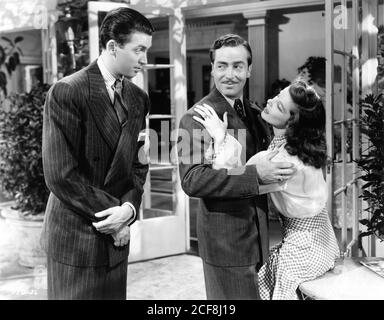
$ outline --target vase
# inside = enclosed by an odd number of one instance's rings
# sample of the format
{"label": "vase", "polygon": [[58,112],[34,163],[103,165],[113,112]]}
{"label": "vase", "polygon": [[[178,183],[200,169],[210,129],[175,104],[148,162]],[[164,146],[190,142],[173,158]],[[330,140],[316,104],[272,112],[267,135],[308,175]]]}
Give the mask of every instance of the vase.
{"label": "vase", "polygon": [[44,213],[36,215],[24,216],[20,214],[20,212],[9,207],[3,207],[1,211],[2,216],[6,219],[6,221],[13,233],[13,237],[17,243],[18,263],[22,266],[33,268],[46,265],[46,255],[40,243],[40,238],[42,231]]}

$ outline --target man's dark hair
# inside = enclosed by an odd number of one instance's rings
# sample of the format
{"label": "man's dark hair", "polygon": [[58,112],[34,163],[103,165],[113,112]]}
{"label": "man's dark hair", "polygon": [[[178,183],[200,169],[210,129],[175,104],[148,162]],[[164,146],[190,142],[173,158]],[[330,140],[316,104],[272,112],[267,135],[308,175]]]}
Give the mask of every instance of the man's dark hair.
{"label": "man's dark hair", "polygon": [[288,128],[286,133],[287,141],[285,148],[290,155],[297,155],[300,160],[305,164],[319,168],[324,167],[327,159],[327,153],[325,133],[325,110],[320,98],[313,88],[308,85],[305,81],[300,80],[292,83],[289,88],[290,95],[299,108],[299,114],[298,121],[294,123]]}
{"label": "man's dark hair", "polygon": [[130,8],[121,7],[108,12],[107,14],[102,22],[100,29],[100,41],[102,48],[106,49],[106,45],[109,40],[115,40],[119,46],[123,46],[130,41],[131,34],[135,32],[141,32],[150,35],[154,32],[154,28],[148,19],[143,15],[139,12]]}
{"label": "man's dark hair", "polygon": [[222,36],[215,40],[210,49],[209,54],[212,63],[214,63],[215,56],[215,52],[216,50],[221,48],[222,47],[235,47],[240,46],[242,45],[248,52],[248,66],[252,64],[252,51],[248,42],[244,39],[238,35],[232,34],[227,34],[223,36]]}

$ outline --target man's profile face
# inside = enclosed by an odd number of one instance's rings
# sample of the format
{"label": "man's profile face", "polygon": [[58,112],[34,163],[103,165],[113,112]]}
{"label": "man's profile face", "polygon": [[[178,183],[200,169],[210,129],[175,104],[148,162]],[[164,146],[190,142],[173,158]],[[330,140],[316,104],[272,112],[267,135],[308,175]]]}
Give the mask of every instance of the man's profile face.
{"label": "man's profile face", "polygon": [[139,32],[132,33],[130,41],[121,47],[117,45],[116,58],[116,65],[118,72],[128,78],[133,78],[143,67],[147,62],[147,50],[151,47],[152,43],[152,36],[145,33]]}
{"label": "man's profile face", "polygon": [[248,52],[244,46],[240,45],[241,46],[231,47],[224,46],[216,50],[214,56],[214,61],[212,64],[212,74],[216,88],[225,96],[232,99],[239,98],[243,93],[243,89],[247,80],[250,76],[251,66],[248,66]]}

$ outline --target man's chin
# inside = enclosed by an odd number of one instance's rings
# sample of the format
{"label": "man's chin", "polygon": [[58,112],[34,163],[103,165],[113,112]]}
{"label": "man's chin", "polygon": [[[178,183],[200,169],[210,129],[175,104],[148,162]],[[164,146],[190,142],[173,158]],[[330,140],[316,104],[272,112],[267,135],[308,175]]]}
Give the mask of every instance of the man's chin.
{"label": "man's chin", "polygon": [[240,93],[237,91],[224,89],[220,91],[222,92],[221,93],[225,96],[231,99],[234,99],[240,96]]}
{"label": "man's chin", "polygon": [[133,72],[128,74],[123,74],[124,78],[126,78],[130,80],[131,79],[133,78],[138,74]]}

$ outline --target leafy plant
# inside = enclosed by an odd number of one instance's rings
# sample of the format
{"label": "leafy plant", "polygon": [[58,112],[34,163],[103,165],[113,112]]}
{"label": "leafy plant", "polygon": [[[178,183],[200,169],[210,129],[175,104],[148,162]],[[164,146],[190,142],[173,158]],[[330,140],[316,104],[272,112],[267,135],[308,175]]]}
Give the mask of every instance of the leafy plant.
{"label": "leafy plant", "polygon": [[[23,40],[23,37],[19,36],[12,40],[4,36],[0,37],[8,45],[4,46],[0,46],[0,68],[4,64],[9,75],[11,76],[13,71],[15,71],[18,64],[20,64],[20,55],[23,55],[22,49],[16,45]],[[7,94],[7,78],[6,74],[2,71],[0,71],[0,103]]]}
{"label": "leafy plant", "polygon": [[13,93],[7,99],[10,101],[8,111],[4,108],[0,108],[0,186],[6,196],[14,198],[16,203],[15,209],[20,211],[25,215],[35,215],[44,211],[49,192],[45,184],[42,163],[42,145],[43,107],[45,99],[49,86],[39,84],[28,93]]}
{"label": "leafy plant", "polygon": [[359,222],[367,227],[367,231],[361,233],[359,238],[374,234],[383,241],[384,239],[384,97],[381,93],[375,96],[372,94],[367,95],[361,104],[363,114],[360,120],[360,129],[362,134],[366,135],[369,140],[368,148],[362,152],[361,159],[357,161],[358,166],[363,172],[361,179],[365,182],[361,189],[363,190],[361,198],[368,202],[368,207],[365,211],[371,212],[371,219],[361,219]]}
{"label": "leafy plant", "polygon": [[17,46],[17,43],[21,42],[24,38],[22,36],[18,36],[13,40],[10,39],[4,36],[0,37],[6,42],[7,42],[8,46],[4,47],[4,48],[0,46],[0,65],[4,63],[8,72],[10,76],[14,70],[15,71],[17,65],[20,64],[20,55],[23,55],[21,48]]}
{"label": "leafy plant", "polygon": [[298,68],[298,72],[300,76],[306,79],[310,84],[315,83],[321,87],[325,87],[325,71],[326,59],[323,57],[310,56],[303,65]]}

